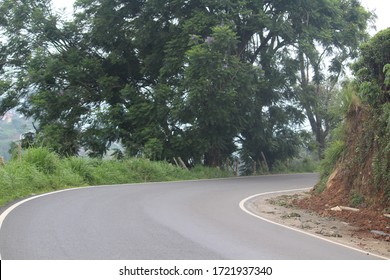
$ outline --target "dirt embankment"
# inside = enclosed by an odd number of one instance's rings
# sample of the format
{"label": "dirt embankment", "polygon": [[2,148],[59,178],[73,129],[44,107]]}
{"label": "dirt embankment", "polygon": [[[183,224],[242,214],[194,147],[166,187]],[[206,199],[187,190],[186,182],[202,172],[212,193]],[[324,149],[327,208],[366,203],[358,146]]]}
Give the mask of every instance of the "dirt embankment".
{"label": "dirt embankment", "polygon": [[385,217],[382,213],[369,210],[360,210],[356,212],[348,210],[337,211],[331,210],[335,205],[330,205],[324,202],[324,198],[318,197],[313,199],[308,192],[293,192],[282,195],[271,195],[259,196],[248,202],[247,206],[249,210],[264,218],[274,222],[294,228],[361,250],[370,254],[375,254],[390,259],[390,218]]}

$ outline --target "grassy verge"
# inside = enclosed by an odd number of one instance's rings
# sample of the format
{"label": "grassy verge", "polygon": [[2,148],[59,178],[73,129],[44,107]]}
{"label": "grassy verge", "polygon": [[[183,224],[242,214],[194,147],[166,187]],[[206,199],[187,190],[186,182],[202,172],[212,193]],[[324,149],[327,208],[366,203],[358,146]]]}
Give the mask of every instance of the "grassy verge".
{"label": "grassy verge", "polygon": [[319,168],[319,161],[315,160],[310,157],[305,157],[307,158],[298,159],[294,159],[287,161],[284,162],[278,161],[274,164],[273,168],[271,171],[272,174],[295,173],[311,173],[318,172]]}
{"label": "grassy verge", "polygon": [[222,170],[209,168],[198,166],[189,171],[177,167],[165,162],[153,162],[145,159],[111,160],[102,160],[74,157],[61,159],[55,154],[44,148],[34,148],[24,152],[21,161],[14,160],[0,167],[0,207],[17,199],[33,195],[62,189],[92,185],[118,184],[183,180],[216,178],[227,177],[232,175]]}

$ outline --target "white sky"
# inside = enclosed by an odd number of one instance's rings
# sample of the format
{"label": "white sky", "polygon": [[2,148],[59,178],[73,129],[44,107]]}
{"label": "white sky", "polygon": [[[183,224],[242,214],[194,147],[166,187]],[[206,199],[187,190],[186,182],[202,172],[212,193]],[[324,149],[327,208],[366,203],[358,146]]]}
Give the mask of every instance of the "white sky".
{"label": "white sky", "polygon": [[52,0],[52,4],[53,3],[55,7],[62,8],[72,9],[73,5],[73,3],[76,1],[72,0]]}
{"label": "white sky", "polygon": [[375,12],[377,16],[376,25],[376,31],[371,31],[372,34],[375,34],[376,32],[387,28],[390,27],[390,18],[389,14],[390,8],[390,1],[388,0],[361,0],[362,5],[369,10]]}
{"label": "white sky", "polygon": [[[390,0],[360,0],[364,7],[371,11],[375,11],[378,17],[376,23],[376,30],[370,30],[370,32],[373,36],[377,32],[390,26],[390,17],[389,13],[390,9]],[[66,8],[68,12],[71,12],[74,0],[52,0],[55,7],[60,8]]]}

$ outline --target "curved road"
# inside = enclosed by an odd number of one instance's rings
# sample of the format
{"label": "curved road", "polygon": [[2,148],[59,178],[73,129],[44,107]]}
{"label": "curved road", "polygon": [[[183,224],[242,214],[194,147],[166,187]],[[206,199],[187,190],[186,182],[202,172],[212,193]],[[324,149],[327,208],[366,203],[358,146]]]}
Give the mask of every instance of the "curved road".
{"label": "curved road", "polygon": [[258,193],[286,190],[313,186],[317,180],[317,174],[296,174],[268,176],[234,178],[230,179],[126,185],[84,188],[54,193],[33,199],[19,205],[6,216],[0,228],[0,254],[3,259],[74,259],[78,260],[89,259],[115,260],[124,259],[205,259],[371,259],[375,257],[263,221],[245,213],[239,206],[241,200]]}

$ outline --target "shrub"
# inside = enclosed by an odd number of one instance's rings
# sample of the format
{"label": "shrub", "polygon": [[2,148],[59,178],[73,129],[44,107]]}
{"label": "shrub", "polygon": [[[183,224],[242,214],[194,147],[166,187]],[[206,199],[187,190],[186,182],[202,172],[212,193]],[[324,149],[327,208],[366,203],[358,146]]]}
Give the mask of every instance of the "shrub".
{"label": "shrub", "polygon": [[346,145],[344,141],[340,140],[334,140],[326,150],[325,153],[325,157],[323,161],[321,163],[321,172],[323,176],[329,176],[334,168],[338,160],[339,160],[346,148]]}
{"label": "shrub", "polygon": [[33,194],[39,193],[43,191],[48,189],[51,184],[49,178],[42,172],[38,170],[35,166],[23,161],[12,161],[0,170],[0,203],[2,204],[18,198],[24,197]]}
{"label": "shrub", "polygon": [[95,181],[95,174],[94,169],[102,163],[97,159],[93,159],[77,157],[69,157],[64,160],[64,165],[73,172],[77,174],[82,178],[85,183],[89,184],[93,184]]}
{"label": "shrub", "polygon": [[364,202],[364,197],[360,194],[358,192],[354,192],[354,194],[353,192],[350,198],[350,204],[352,207],[356,207],[360,205]]}
{"label": "shrub", "polygon": [[23,155],[22,158],[23,161],[34,166],[40,171],[46,174],[52,174],[58,169],[59,165],[59,158],[57,155],[46,148],[42,147],[38,147],[40,148],[35,148],[27,149]]}

